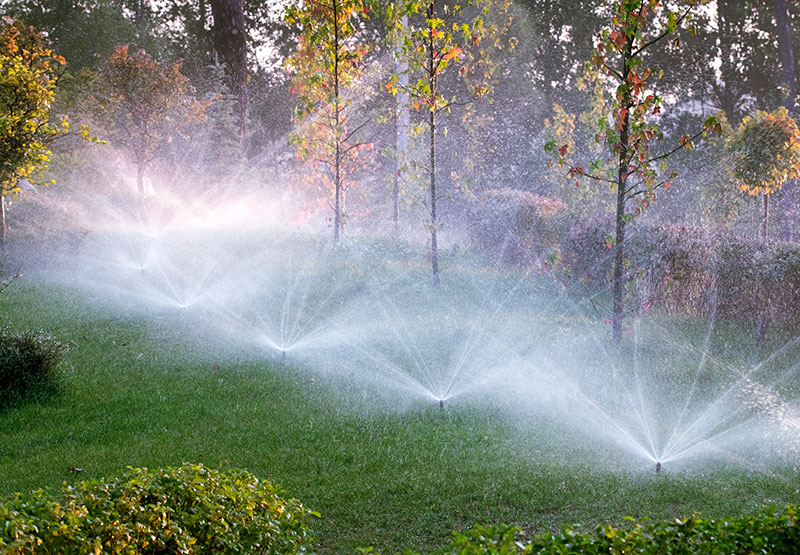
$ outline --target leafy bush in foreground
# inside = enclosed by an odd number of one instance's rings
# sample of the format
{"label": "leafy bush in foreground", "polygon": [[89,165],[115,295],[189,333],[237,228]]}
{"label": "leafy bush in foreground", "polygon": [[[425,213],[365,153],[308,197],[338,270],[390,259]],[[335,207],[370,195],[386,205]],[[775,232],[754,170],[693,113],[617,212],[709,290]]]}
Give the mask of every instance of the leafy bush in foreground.
{"label": "leafy bush in foreground", "polygon": [[67,345],[56,340],[41,330],[32,330],[17,332],[5,327],[0,329],[0,409],[17,400],[52,390],[58,382],[59,375],[58,367],[68,349]]}
{"label": "leafy bush in foreground", "polygon": [[[451,545],[440,551],[440,555],[591,555],[610,554],[621,555],[634,554],[657,555],[683,554],[690,555],[723,555],[760,553],[778,555],[797,554],[800,541],[798,517],[792,504],[783,509],[767,508],[755,515],[738,519],[704,520],[697,517],[660,523],[634,523],[631,529],[621,529],[599,525],[593,533],[578,533],[568,529],[559,534],[539,534],[528,543],[522,542],[522,530],[509,526],[478,527],[461,533],[455,533]],[[377,555],[372,548],[360,550],[365,554]],[[416,555],[407,551],[404,555]]]}
{"label": "leafy bush in foreground", "polygon": [[61,554],[108,553],[188,554],[193,553],[253,553],[290,554],[306,552],[310,543],[307,533],[308,521],[317,514],[306,510],[298,501],[281,499],[277,489],[269,483],[260,482],[254,475],[241,470],[217,471],[200,465],[186,464],[180,467],[155,470],[129,468],[121,477],[105,481],[87,481],[74,486],[64,485],[57,494],[40,490],[24,495],[18,493],[0,504],[0,554],[57,553]]}

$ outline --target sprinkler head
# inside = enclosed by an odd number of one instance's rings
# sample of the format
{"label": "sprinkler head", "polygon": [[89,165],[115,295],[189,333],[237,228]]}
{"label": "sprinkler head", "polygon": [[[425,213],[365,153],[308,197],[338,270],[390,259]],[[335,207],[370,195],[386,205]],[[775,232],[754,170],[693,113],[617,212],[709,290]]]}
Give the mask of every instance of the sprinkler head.
{"label": "sprinkler head", "polygon": [[282,360],[285,360],[286,358],[286,351],[284,348],[281,352],[281,356]]}
{"label": "sprinkler head", "polygon": [[662,464],[660,461],[657,461],[656,464],[656,472],[657,474],[660,473]]}
{"label": "sprinkler head", "polygon": [[444,399],[440,399],[439,402],[440,410],[444,410]]}

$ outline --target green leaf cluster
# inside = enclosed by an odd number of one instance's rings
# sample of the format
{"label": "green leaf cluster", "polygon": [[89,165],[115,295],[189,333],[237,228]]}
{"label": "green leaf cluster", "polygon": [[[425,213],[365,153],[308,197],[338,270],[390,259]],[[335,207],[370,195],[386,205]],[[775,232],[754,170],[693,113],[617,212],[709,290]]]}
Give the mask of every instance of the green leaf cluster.
{"label": "green leaf cluster", "polygon": [[64,60],[45,46],[44,37],[19,21],[4,17],[0,21],[0,195],[15,194],[20,190],[18,184],[20,180],[43,181],[38,178],[52,156],[48,145],[57,136],[67,133],[69,129],[69,122],[50,123],[51,105],[57,80],[56,69],[64,64]]}
{"label": "green leaf cluster", "polygon": [[11,554],[56,553],[64,554],[111,553],[185,554],[194,553],[257,553],[290,554],[307,552],[310,544],[307,529],[310,519],[316,515],[295,500],[285,500],[275,487],[242,470],[219,471],[197,464],[185,464],[180,467],[155,470],[129,468],[121,477],[100,481],[86,481],[74,486],[65,485],[56,493],[40,490],[27,494],[18,494],[0,503],[0,522],[6,523],[0,530],[0,553]]}
{"label": "green leaf cluster", "polygon": [[742,191],[751,195],[770,194],[781,188],[784,183],[800,176],[800,130],[785,108],[781,107],[772,112],[757,111],[754,117],[745,117],[736,132],[731,135],[725,144],[732,157],[732,171],[734,179]]}
{"label": "green leaf cluster", "polygon": [[[523,541],[521,529],[509,526],[479,526],[470,530],[455,533],[451,545],[439,551],[440,555],[599,555],[612,553],[617,555],[638,554],[650,555],[691,554],[718,555],[740,553],[794,554],[800,538],[800,529],[795,508],[791,504],[782,509],[768,507],[754,515],[737,519],[705,520],[693,515],[688,518],[657,523],[637,522],[630,518],[632,526],[625,529],[599,525],[593,532],[581,533],[568,528],[558,534],[539,534],[527,543]],[[362,553],[374,553],[370,548]]]}

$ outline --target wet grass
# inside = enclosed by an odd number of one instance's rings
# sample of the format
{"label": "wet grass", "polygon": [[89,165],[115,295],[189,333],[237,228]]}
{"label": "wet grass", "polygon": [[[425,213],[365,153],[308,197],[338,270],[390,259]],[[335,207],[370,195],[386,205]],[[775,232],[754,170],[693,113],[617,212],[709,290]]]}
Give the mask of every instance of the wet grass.
{"label": "wet grass", "polygon": [[[333,379],[296,364],[257,359],[193,341],[169,314],[125,317],[96,308],[72,290],[21,279],[0,297],[3,323],[26,328],[39,327],[74,345],[65,362],[66,381],[61,393],[43,402],[24,404],[0,414],[0,495],[116,474],[127,466],[157,467],[198,460],[212,466],[239,466],[273,482],[323,515],[313,529],[321,553],[351,553],[359,546],[372,545],[387,554],[407,547],[427,553],[446,543],[451,531],[483,523],[513,523],[530,532],[554,531],[570,524],[586,530],[603,523],[621,524],[625,516],[666,520],[698,512],[707,517],[744,514],[764,504],[800,501],[800,478],[789,468],[757,472],[722,462],[672,474],[667,467],[658,477],[648,463],[633,464],[613,448],[572,436],[568,428],[537,417],[511,422],[501,401],[476,398],[452,401],[442,412],[435,402],[394,402],[394,393],[371,390],[355,377]],[[378,404],[371,397],[386,395]]]}

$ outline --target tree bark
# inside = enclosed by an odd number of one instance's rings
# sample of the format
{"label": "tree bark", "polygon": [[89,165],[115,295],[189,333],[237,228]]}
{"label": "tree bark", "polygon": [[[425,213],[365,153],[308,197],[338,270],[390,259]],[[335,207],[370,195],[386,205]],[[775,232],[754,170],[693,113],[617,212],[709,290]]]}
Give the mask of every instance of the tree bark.
{"label": "tree bark", "polygon": [[762,197],[762,240],[767,241],[769,237],[769,194],[763,192]]}
{"label": "tree bark", "polygon": [[393,120],[395,128],[395,141],[394,170],[392,189],[392,197],[393,209],[392,214],[394,235],[396,239],[399,235],[399,183],[401,167],[400,162],[400,142],[399,137],[400,131],[398,117],[398,111],[397,102],[395,102],[393,112]]}
{"label": "tree bark", "polygon": [[237,99],[234,109],[234,115],[237,120],[240,144],[244,139],[246,128],[246,117],[249,104],[249,95],[247,85],[248,74],[247,63],[247,39],[243,0],[210,0],[212,15],[214,20],[212,33],[213,47],[218,61],[225,65],[226,83],[230,91]]}
{"label": "tree bark", "polygon": [[[615,251],[612,286],[613,292],[612,335],[613,343],[619,343],[622,337],[622,326],[624,315],[624,277],[623,268],[624,264],[625,212],[627,197],[628,163],[629,115],[632,105],[631,101],[626,101],[623,106],[626,111],[620,126],[620,147],[618,159],[617,194],[615,225]],[[629,64],[631,53],[631,44],[629,38],[623,54],[622,67],[622,82],[627,83],[630,69]]]}
{"label": "tree bark", "polygon": [[[774,0],[773,4],[774,8],[778,39],[781,67],[782,82],[786,89],[786,95],[782,102],[793,119],[797,114],[796,106],[797,94],[797,81],[795,69],[795,59],[793,50],[791,28],[787,8],[786,0]],[[785,213],[780,230],[781,237],[786,240],[793,240],[795,223],[798,215],[798,207],[797,198],[799,186],[798,180],[791,180],[785,184],[780,192],[779,203]]]}
{"label": "tree bark", "polygon": [[[438,285],[440,280],[439,273],[437,236],[437,209],[436,202],[437,198],[436,183],[436,91],[437,80],[434,51],[434,40],[433,33],[429,35],[429,50],[428,54],[429,68],[430,94],[429,98],[430,104],[429,122],[430,140],[430,213],[431,248],[431,261],[434,284]],[[435,19],[434,1],[428,6],[428,20]]]}
{"label": "tree bark", "polygon": [[6,215],[6,210],[5,195],[0,195],[0,245],[5,245],[6,241],[7,226]]}
{"label": "tree bark", "polygon": [[342,197],[341,166],[342,161],[341,156],[341,139],[342,131],[340,128],[341,123],[340,118],[340,111],[341,107],[339,73],[340,51],[340,44],[338,14],[339,6],[337,0],[333,0],[332,4],[333,10],[334,50],[334,69],[333,73],[334,83],[334,111],[333,118],[335,151],[334,166],[334,245],[338,245],[340,238],[340,232],[342,224]]}
{"label": "tree bark", "polygon": [[774,6],[780,55],[782,80],[787,89],[787,95],[783,103],[793,118],[796,114],[797,86],[797,82],[795,70],[795,60],[792,43],[791,28],[787,8],[786,0],[774,0]]}

